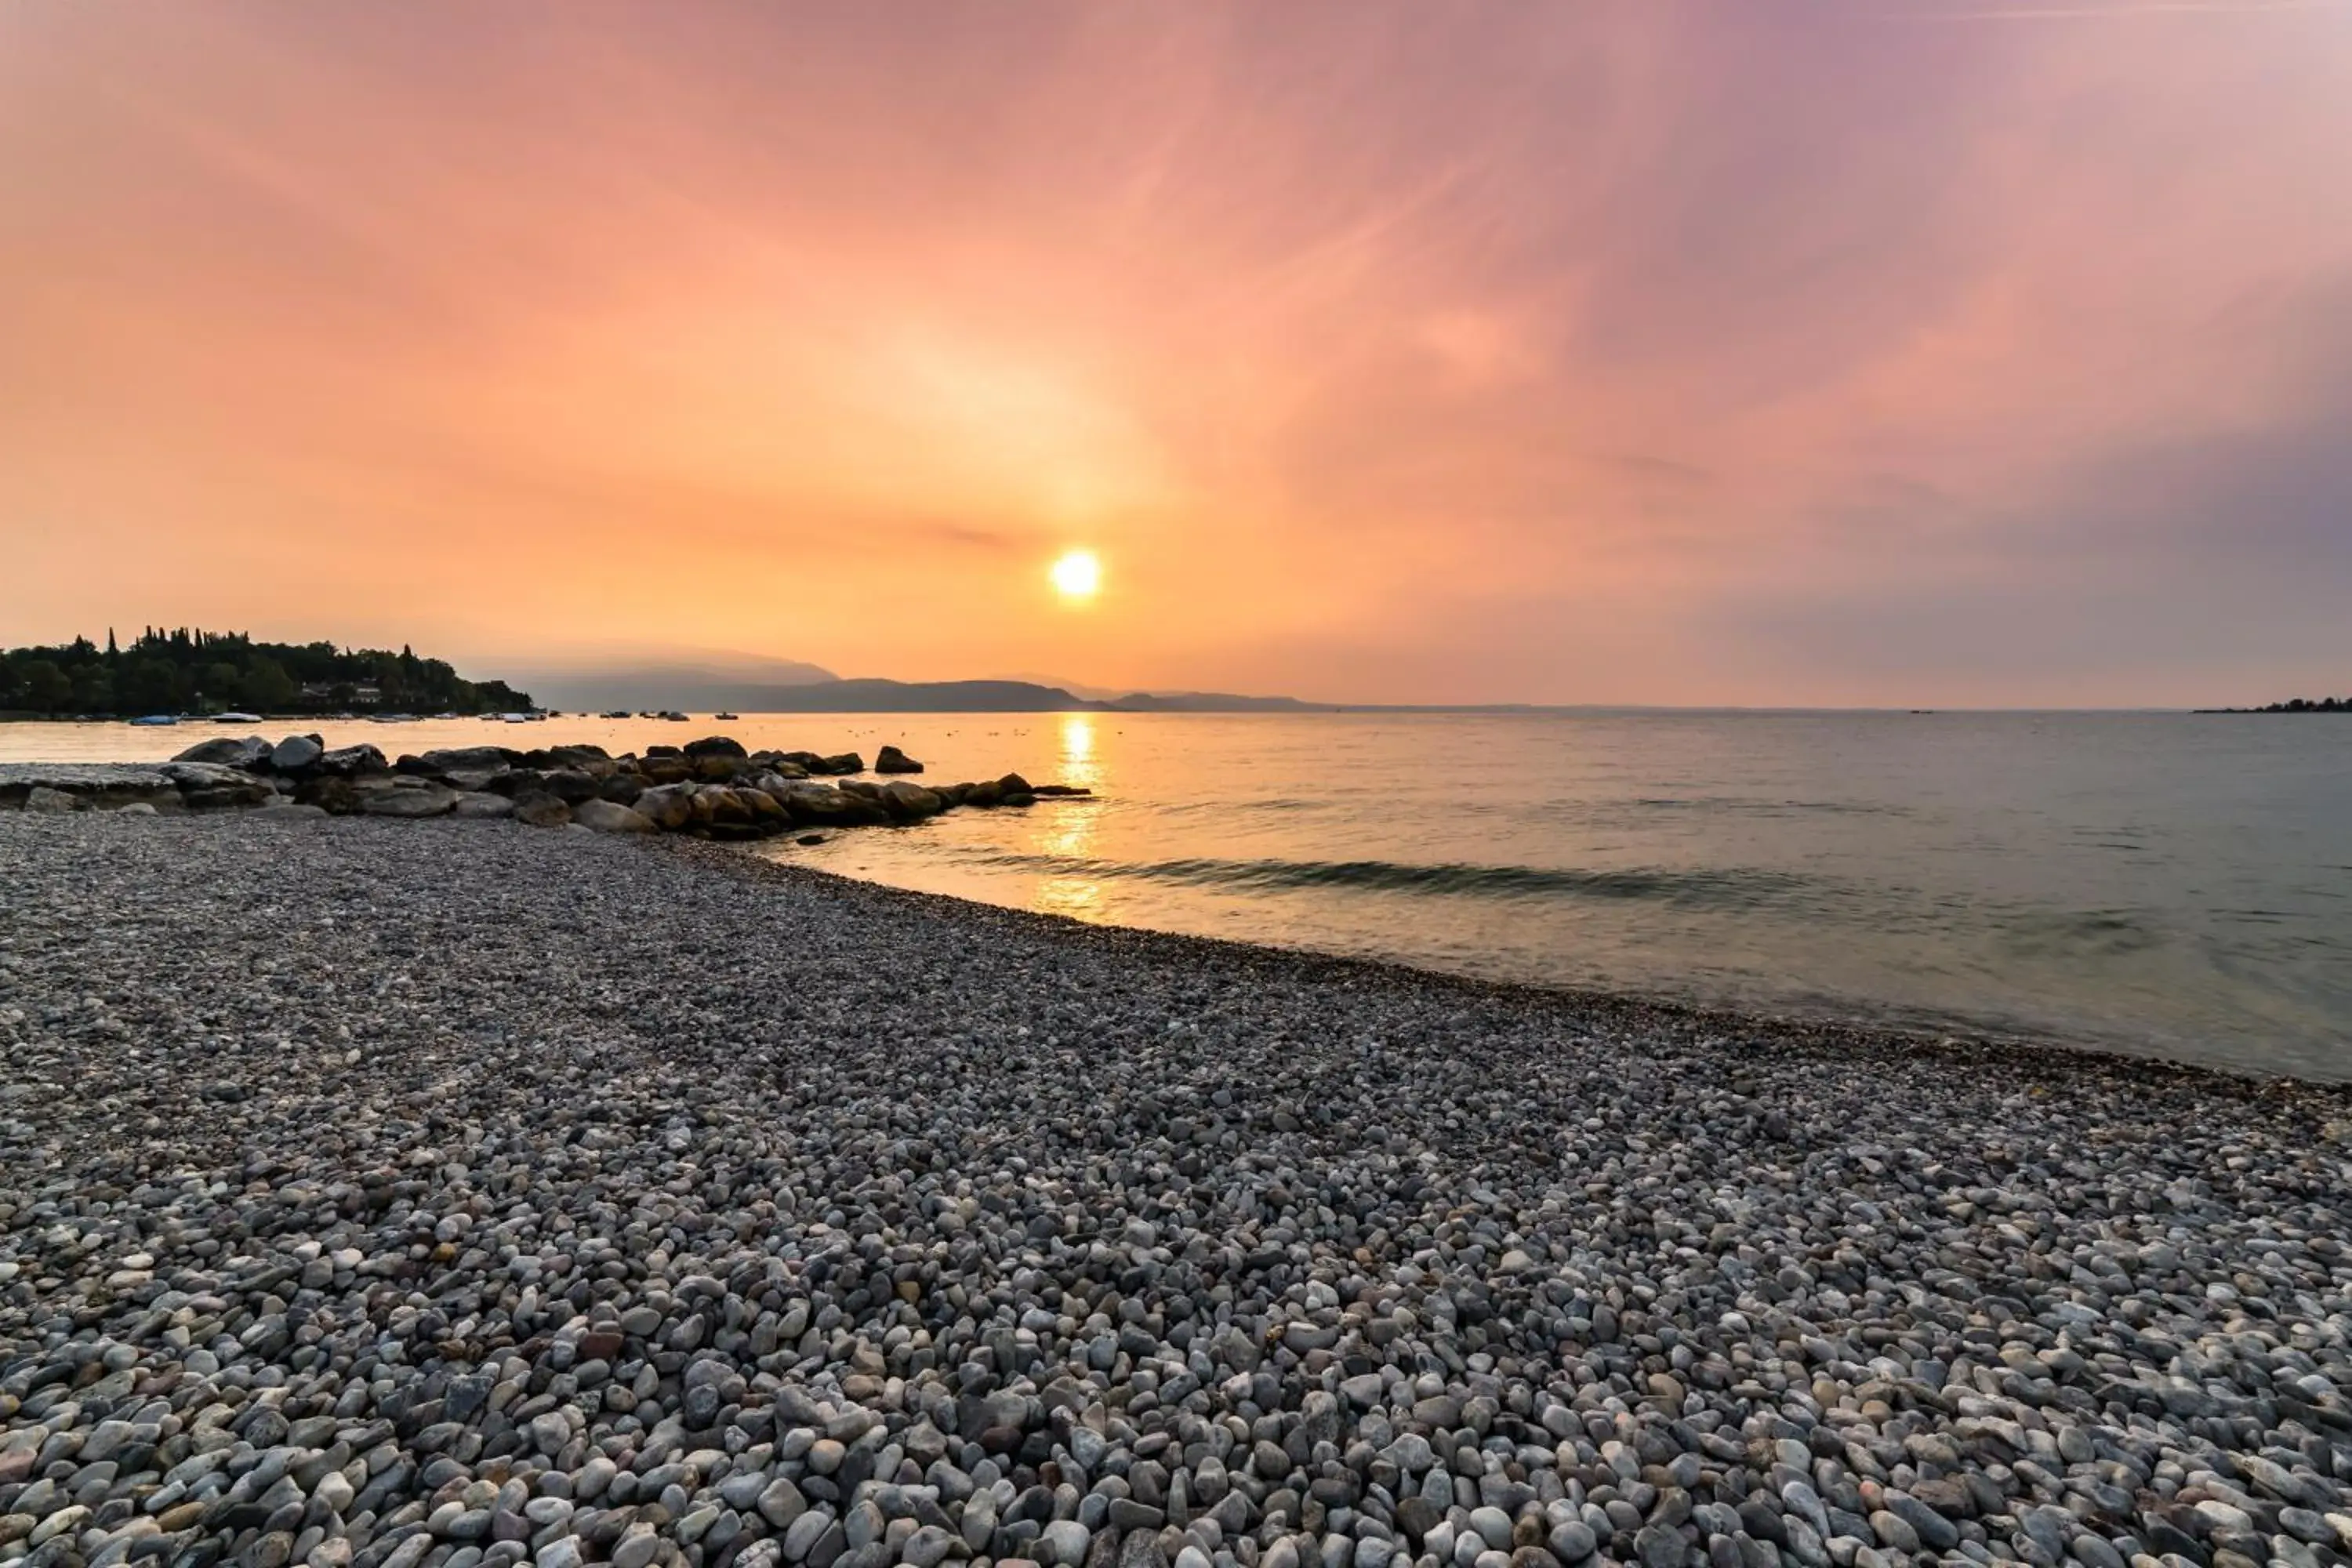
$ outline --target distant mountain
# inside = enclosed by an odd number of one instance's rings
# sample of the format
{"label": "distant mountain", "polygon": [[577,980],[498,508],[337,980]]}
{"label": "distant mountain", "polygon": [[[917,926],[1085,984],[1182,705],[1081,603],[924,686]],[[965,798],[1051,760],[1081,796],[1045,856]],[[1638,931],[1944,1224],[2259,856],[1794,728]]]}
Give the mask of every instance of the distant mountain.
{"label": "distant mountain", "polygon": [[1059,711],[1193,712],[1305,711],[1318,708],[1292,698],[1182,690],[1128,691],[1039,676],[938,681],[903,681],[881,678],[844,678],[811,662],[725,653],[678,653],[628,663],[609,656],[599,663],[522,668],[517,671],[549,707],[572,710],[609,710],[765,712],[1029,712]]}
{"label": "distant mountain", "polygon": [[904,682],[874,677],[769,688],[725,705],[739,711],[805,712],[1038,712],[1102,710],[1104,704],[1078,698],[1065,689],[1013,680],[977,680]]}
{"label": "distant mountain", "polygon": [[1107,705],[1115,710],[1135,712],[1289,712],[1318,710],[1329,705],[1315,705],[1286,696],[1260,697],[1213,692],[1178,691],[1174,692],[1132,692],[1112,700]]}
{"label": "distant mountain", "polygon": [[547,706],[570,710],[612,710],[762,712],[1017,712],[1087,711],[1174,712],[1294,711],[1310,707],[1293,699],[1185,691],[1129,691],[1037,677],[936,681],[903,681],[881,678],[841,678],[830,669],[804,661],[716,653],[663,657],[638,662],[532,667],[516,670]]}
{"label": "distant mountain", "polygon": [[1205,692],[1136,692],[1108,700],[1079,696],[1065,687],[1028,681],[994,679],[930,682],[906,682],[873,678],[773,689],[762,693],[759,700],[730,705],[744,710],[857,712],[862,711],[992,711],[1231,712],[1316,710],[1313,706],[1287,697],[1256,697]]}
{"label": "distant mountain", "polygon": [[838,682],[835,673],[814,664],[793,660],[719,655],[710,657],[656,660],[602,668],[583,666],[535,668],[529,678],[536,693],[548,707],[572,710],[682,709],[695,710],[790,710],[779,706],[779,694],[803,687]]}
{"label": "distant mountain", "polygon": [[1095,685],[1053,674],[1026,671],[1004,671],[984,678],[993,679],[1062,689],[1078,698],[1091,701],[1108,701],[1119,698],[1124,691],[1122,688]]}

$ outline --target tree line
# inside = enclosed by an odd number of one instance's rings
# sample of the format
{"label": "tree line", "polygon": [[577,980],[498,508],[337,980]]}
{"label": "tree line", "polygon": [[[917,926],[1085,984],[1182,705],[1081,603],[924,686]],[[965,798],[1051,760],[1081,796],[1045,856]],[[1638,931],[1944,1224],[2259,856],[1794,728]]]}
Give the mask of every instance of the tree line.
{"label": "tree line", "polygon": [[0,711],[51,717],[121,717],[237,710],[292,715],[351,712],[479,713],[529,709],[530,698],[499,680],[467,681],[445,660],[419,658],[405,645],[399,651],[341,648],[330,642],[290,644],[257,641],[245,633],[148,627],[126,647],[110,628],[103,647],[82,636],[63,646],[21,647],[0,652]]}

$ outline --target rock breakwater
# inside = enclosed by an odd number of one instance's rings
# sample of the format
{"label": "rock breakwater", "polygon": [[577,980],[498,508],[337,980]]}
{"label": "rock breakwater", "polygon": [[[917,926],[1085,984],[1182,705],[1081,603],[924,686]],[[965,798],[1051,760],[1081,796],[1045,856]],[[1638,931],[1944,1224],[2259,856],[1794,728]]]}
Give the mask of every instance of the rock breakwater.
{"label": "rock breakwater", "polygon": [[150,821],[87,812],[0,819],[0,1562],[35,1568],[1874,1568],[1889,1563],[2301,1564],[2344,1561],[2352,1458],[2352,1266],[2342,1092],[2231,1082],[2132,1061],[1930,1047],[1066,924],[778,869],[688,843],[530,834],[497,821],[422,834],[365,816],[299,827],[257,811]]}
{"label": "rock breakwater", "polygon": [[614,757],[593,744],[523,750],[490,745],[429,751],[389,760],[373,744],[327,749],[316,736],[295,735],[272,743],[260,736],[210,739],[154,767],[21,764],[0,766],[0,806],[47,813],[98,810],[167,813],[238,808],[291,809],[304,815],[373,816],[397,819],[511,817],[532,826],[578,826],[604,832],[678,833],[720,839],[751,839],[795,830],[914,823],[960,806],[1027,808],[1041,799],[1087,795],[1085,788],[1034,784],[1016,773],[994,780],[925,785],[905,777],[925,770],[894,745],[883,747],[874,767],[887,782],[849,777],[867,769],[858,753],[751,751],[725,735]]}

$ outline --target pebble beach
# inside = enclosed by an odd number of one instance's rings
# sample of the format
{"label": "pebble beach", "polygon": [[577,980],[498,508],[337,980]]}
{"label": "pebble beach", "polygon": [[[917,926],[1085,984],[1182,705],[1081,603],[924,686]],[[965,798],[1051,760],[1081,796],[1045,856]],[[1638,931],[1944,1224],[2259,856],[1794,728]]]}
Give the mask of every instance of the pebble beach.
{"label": "pebble beach", "polygon": [[0,813],[0,1564],[272,1568],[1434,1568],[2023,1563],[2319,1563],[2352,1561],[2352,1099],[2340,1088],[2218,1076],[2116,1057],[1899,1037],[1462,981],[1375,965],[1060,921],[795,871],[699,840],[276,811],[149,815]]}

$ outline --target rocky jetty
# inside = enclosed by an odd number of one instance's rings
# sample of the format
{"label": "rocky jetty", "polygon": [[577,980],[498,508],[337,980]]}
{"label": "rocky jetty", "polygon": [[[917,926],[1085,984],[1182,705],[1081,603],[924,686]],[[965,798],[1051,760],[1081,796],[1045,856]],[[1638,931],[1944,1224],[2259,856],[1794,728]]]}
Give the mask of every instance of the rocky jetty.
{"label": "rocky jetty", "polygon": [[[568,745],[526,751],[491,745],[431,751],[390,761],[373,744],[327,749],[316,735],[295,735],[272,742],[259,736],[210,739],[156,766],[0,764],[0,807],[57,813],[95,809],[164,813],[249,807],[293,810],[301,815],[372,816],[400,819],[510,817],[534,826],[578,826],[604,832],[678,833],[719,839],[747,839],[812,828],[914,823],[960,806],[1024,808],[1044,797],[1086,795],[1085,788],[1032,784],[1018,773],[980,782],[922,785],[897,776],[883,782],[856,778],[867,766],[858,753],[751,751],[724,735],[614,757],[594,745]],[[923,764],[886,744],[873,769],[884,776],[922,773]]]}
{"label": "rocky jetty", "polygon": [[301,824],[268,811],[154,819],[82,812],[0,819],[0,1563],[36,1568],[1874,1568],[1888,1563],[2333,1564],[2352,1536],[2352,1127],[2342,1090],[2242,1083],[2115,1059],[1944,1047],[1544,994],[1027,917],[787,870],[687,842],[539,835],[497,821],[418,834],[371,816]]}

